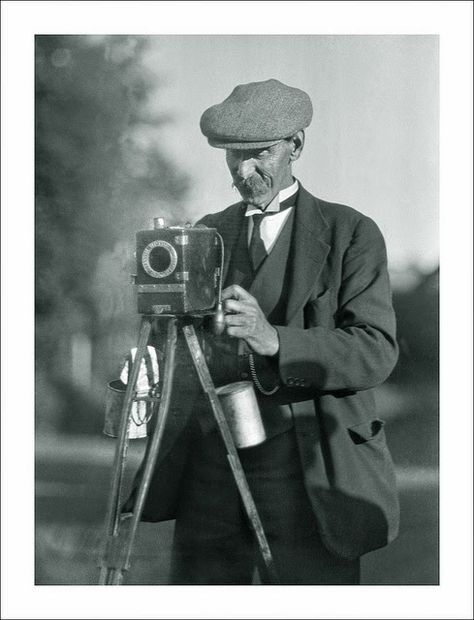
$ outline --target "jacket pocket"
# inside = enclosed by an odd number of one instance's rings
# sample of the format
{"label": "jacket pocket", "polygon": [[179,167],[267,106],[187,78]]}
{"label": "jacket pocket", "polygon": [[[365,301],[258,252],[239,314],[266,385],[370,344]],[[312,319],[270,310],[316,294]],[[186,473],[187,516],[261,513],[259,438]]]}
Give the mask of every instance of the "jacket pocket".
{"label": "jacket pocket", "polygon": [[347,429],[352,441],[356,444],[361,444],[381,438],[384,434],[383,427],[385,423],[383,420],[376,418],[376,419],[349,427]]}

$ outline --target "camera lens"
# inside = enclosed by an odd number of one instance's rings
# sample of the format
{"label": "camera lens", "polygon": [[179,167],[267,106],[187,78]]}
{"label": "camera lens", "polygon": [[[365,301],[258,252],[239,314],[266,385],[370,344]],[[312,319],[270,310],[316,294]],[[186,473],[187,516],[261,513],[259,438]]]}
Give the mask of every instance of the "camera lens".
{"label": "camera lens", "polygon": [[149,243],[143,251],[141,259],[142,265],[147,274],[154,278],[163,278],[173,273],[177,265],[178,259],[177,253],[174,247],[166,241],[159,239]]}
{"label": "camera lens", "polygon": [[171,257],[170,253],[167,248],[159,247],[155,247],[151,252],[149,259],[149,263],[152,269],[157,272],[163,272],[169,269],[171,262]]}

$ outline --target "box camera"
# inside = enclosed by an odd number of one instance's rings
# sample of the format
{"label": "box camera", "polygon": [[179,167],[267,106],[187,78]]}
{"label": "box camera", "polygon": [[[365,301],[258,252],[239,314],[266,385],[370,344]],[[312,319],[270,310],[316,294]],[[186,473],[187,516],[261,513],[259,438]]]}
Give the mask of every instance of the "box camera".
{"label": "box camera", "polygon": [[154,218],[154,229],[136,232],[136,249],[137,269],[135,280],[137,287],[137,304],[139,313],[148,315],[197,313],[202,314],[212,311],[217,301],[222,267],[222,244],[220,236],[215,229],[203,227],[176,226],[166,227],[163,218]]}

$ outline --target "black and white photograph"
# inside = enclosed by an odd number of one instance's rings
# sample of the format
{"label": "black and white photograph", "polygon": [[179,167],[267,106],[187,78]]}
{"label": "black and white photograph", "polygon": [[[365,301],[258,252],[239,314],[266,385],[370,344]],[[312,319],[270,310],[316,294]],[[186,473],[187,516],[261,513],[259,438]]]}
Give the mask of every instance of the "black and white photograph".
{"label": "black and white photograph", "polygon": [[[304,21],[310,8],[328,4],[332,14],[368,3],[36,3],[57,6],[64,20],[28,34],[30,80],[22,103],[30,112],[24,165],[31,164],[22,240],[22,215],[8,228],[8,250],[15,255],[31,242],[29,277],[22,283],[21,266],[6,278],[12,285],[4,328],[16,356],[6,357],[9,376],[15,375],[15,402],[6,409],[8,447],[4,469],[28,468],[28,484],[18,505],[9,482],[9,516],[1,521],[18,574],[23,553],[7,530],[17,513],[28,516],[27,585],[45,602],[50,592],[82,598],[80,585],[95,599],[88,616],[81,609],[37,609],[29,617],[468,617],[466,555],[450,566],[450,577],[461,594],[439,612],[411,600],[444,590],[454,544],[443,531],[472,546],[472,504],[446,531],[440,511],[469,495],[471,248],[464,209],[456,225],[465,230],[440,258],[440,214],[459,215],[443,193],[443,36],[438,28],[320,28]],[[277,32],[267,31],[261,21],[235,32],[207,25],[206,15],[260,21],[269,9],[279,17]],[[94,6],[111,13],[117,7],[116,25],[82,27],[81,5],[90,16]],[[461,313],[458,325],[440,303],[440,283],[450,280]],[[466,347],[454,358],[443,344],[446,322]],[[159,19],[138,29],[135,14],[127,28],[125,7]],[[31,369],[31,395],[22,387],[20,359]],[[260,602],[244,612],[225,600],[242,597]],[[443,434],[447,418],[461,436],[458,455],[449,433]],[[34,3],[5,2],[5,18]],[[31,284],[31,315],[25,314],[21,289]],[[82,28],[63,25],[69,4]],[[456,2],[456,18],[472,13],[472,3]],[[444,363],[455,382],[439,390]],[[10,181],[2,211],[15,211]],[[375,3],[377,10],[424,3]],[[185,598],[201,601],[193,610],[180,611]],[[275,602],[292,594],[292,613]],[[204,25],[184,28],[200,10]],[[159,611],[140,597],[167,602]],[[22,352],[25,329],[33,348]],[[318,606],[318,598],[332,601],[330,610]],[[9,64],[7,88],[16,88]],[[28,423],[31,442],[21,440]],[[16,326],[5,326],[17,311]]]}

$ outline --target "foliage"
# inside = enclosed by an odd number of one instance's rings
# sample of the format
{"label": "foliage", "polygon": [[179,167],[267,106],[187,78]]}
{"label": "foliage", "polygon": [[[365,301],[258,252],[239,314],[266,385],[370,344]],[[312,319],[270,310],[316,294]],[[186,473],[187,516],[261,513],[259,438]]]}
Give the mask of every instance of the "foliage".
{"label": "foliage", "polygon": [[[172,200],[180,195],[184,182],[156,149],[144,151],[132,143],[133,126],[147,122],[140,115],[140,109],[152,87],[151,79],[140,66],[140,56],[147,41],[123,37],[106,37],[102,40],[81,36],[39,36],[36,40],[36,293],[38,313],[48,313],[67,298],[89,308],[88,291],[89,279],[98,256],[105,249],[111,248],[125,227],[132,230],[140,218],[135,206],[145,200]],[[158,118],[147,121],[152,126],[160,122]]]}
{"label": "foliage", "polygon": [[156,203],[167,205],[159,211],[174,210],[186,187],[186,179],[176,171],[163,153],[157,140],[144,140],[143,135],[159,136],[160,127],[171,119],[160,113],[150,113],[150,100],[159,101],[161,83],[146,71],[141,61],[147,48],[147,37],[109,36],[36,36],[35,109],[35,165],[36,349],[37,370],[47,363],[49,377],[67,375],[68,339],[72,333],[79,331],[95,338],[97,329],[99,309],[94,278],[100,256],[115,249],[121,240],[133,238],[134,232],[146,225]]}

